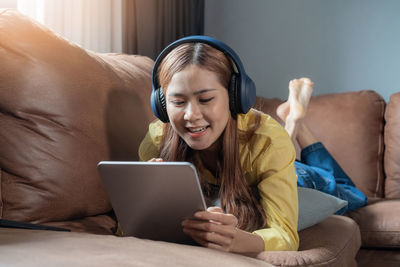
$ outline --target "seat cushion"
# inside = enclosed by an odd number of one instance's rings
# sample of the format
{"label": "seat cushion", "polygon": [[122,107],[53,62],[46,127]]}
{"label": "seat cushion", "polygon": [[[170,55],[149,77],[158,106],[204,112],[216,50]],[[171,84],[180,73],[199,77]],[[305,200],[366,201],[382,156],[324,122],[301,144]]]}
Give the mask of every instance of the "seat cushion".
{"label": "seat cushion", "polygon": [[355,258],[361,244],[360,233],[358,226],[352,219],[344,216],[332,215],[327,219],[320,223],[299,232],[300,242],[299,252],[292,251],[282,252],[262,252],[256,257],[277,266],[335,266],[339,267],[350,266],[356,266]]}
{"label": "seat cushion", "polygon": [[373,202],[366,206],[346,214],[357,222],[360,228],[362,243],[362,247],[375,248],[400,248],[400,199],[386,200],[388,199],[381,199],[383,200]]}
{"label": "seat cushion", "polygon": [[87,51],[55,34],[43,26],[11,9],[2,9],[0,13],[0,162],[0,219],[41,223],[53,221],[67,221],[107,213],[111,207],[96,168],[97,163],[102,160],[138,160],[137,151],[140,142],[147,130],[148,123],[154,118],[149,103],[151,91],[151,72],[153,61],[145,57],[124,55],[102,54]]}
{"label": "seat cushion", "polygon": [[45,231],[0,228],[1,265],[8,266],[52,266],[107,266],[161,266],[165,267],[186,266],[203,266],[208,267],[215,266],[262,267],[273,266],[265,262],[252,258],[232,253],[228,253],[196,246],[183,245],[158,241],[145,240],[132,237],[118,237],[110,235],[97,235],[85,233]]}
{"label": "seat cushion", "polygon": [[23,266],[29,263],[29,266],[56,266],[60,264],[71,266],[200,266],[273,266],[318,266],[355,266],[355,257],[360,246],[360,236],[357,224],[348,217],[333,215],[326,220],[300,232],[300,251],[276,252],[263,252],[257,255],[256,259],[231,253],[227,253],[196,246],[189,246],[158,241],[153,241],[129,237],[118,237],[110,235],[97,235],[85,233],[48,231],[0,228],[0,238],[1,252],[7,256],[2,257],[2,263],[14,266]]}

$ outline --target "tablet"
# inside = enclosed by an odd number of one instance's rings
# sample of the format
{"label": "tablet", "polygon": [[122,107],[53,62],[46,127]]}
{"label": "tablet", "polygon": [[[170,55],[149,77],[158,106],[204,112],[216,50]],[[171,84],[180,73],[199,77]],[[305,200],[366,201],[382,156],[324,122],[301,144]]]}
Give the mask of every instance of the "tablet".
{"label": "tablet", "polygon": [[187,235],[183,233],[181,223],[186,218],[191,218],[197,210],[205,210],[206,206],[198,176],[195,167],[191,163],[185,162],[137,162],[103,161],[98,164],[98,170],[121,228],[125,236],[133,236],[141,238],[187,244],[192,244],[193,240]]}

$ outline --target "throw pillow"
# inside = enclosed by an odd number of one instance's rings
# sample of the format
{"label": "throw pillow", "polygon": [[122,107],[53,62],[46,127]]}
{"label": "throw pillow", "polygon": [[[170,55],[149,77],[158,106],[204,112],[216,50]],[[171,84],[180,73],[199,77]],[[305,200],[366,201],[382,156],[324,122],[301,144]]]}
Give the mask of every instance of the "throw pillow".
{"label": "throw pillow", "polygon": [[333,196],[314,189],[298,187],[299,210],[298,223],[298,232],[313,225],[317,224],[347,205],[348,202]]}

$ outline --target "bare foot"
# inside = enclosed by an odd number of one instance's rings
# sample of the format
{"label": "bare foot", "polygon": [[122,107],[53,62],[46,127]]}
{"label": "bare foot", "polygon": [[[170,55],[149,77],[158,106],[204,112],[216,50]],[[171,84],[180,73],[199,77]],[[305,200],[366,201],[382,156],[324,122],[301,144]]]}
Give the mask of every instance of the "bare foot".
{"label": "bare foot", "polygon": [[313,82],[308,78],[303,78],[299,79],[295,79],[290,81],[289,86],[289,96],[287,101],[279,106],[276,111],[278,116],[285,122],[285,128],[294,141],[296,139],[297,131],[298,127],[301,122],[301,120],[305,117],[306,113],[313,89]]}
{"label": "bare foot", "polygon": [[289,104],[289,100],[281,104],[277,107],[276,113],[280,119],[284,122],[285,122],[287,117],[289,114],[290,108]]}

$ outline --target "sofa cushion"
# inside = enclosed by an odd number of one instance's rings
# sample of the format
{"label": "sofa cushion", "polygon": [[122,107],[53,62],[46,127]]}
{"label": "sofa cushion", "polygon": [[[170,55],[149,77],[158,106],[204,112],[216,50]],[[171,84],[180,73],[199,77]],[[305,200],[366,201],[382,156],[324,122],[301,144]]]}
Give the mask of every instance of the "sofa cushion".
{"label": "sofa cushion", "polygon": [[356,266],[355,257],[361,245],[360,232],[357,224],[351,219],[344,216],[332,215],[327,219],[320,223],[299,232],[300,244],[299,251],[271,252],[262,252],[256,257],[277,266],[335,266],[339,267],[348,266]]}
{"label": "sofa cushion", "polygon": [[137,149],[141,138],[145,135],[148,123],[154,118],[149,103],[151,88],[151,78],[152,60],[147,57],[100,54],[88,51],[63,39],[39,24],[11,9],[2,9],[0,13],[0,151],[0,219],[40,223],[52,221],[72,220],[108,212],[111,207],[96,168],[97,163],[101,160],[120,159],[133,160],[137,159]]}
{"label": "sofa cushion", "polygon": [[354,219],[359,225],[362,238],[362,247],[379,248],[400,248],[400,199],[390,200],[381,199],[383,200],[372,202],[366,206],[346,214],[348,216]]}
{"label": "sofa cushion", "polygon": [[11,265],[48,266],[66,265],[77,266],[206,266],[270,266],[270,264],[278,266],[356,266],[355,257],[360,246],[360,234],[357,224],[348,217],[333,215],[324,221],[300,232],[300,251],[274,252],[263,252],[257,255],[257,259],[232,253],[226,253],[211,249],[195,246],[190,246],[164,242],[147,240],[130,237],[103,236],[83,233],[27,230],[0,228],[0,243],[5,257],[2,257],[2,263]]}
{"label": "sofa cushion", "polygon": [[263,267],[272,266],[266,262],[232,253],[228,253],[196,246],[182,245],[158,241],[145,240],[132,237],[122,237],[98,235],[83,233],[72,233],[48,231],[40,231],[0,228],[1,264],[7,266],[95,266],[99,267],[106,266],[161,266],[165,267],[186,266],[202,266],[209,267],[214,266]]}
{"label": "sofa cushion", "polygon": [[385,165],[384,165],[386,177],[385,184],[385,198],[400,198],[400,92],[391,96],[386,108],[385,115],[385,120],[386,120],[384,136],[385,146]]}
{"label": "sofa cushion", "polygon": [[[373,91],[365,90],[363,91],[320,95],[312,97],[306,117],[305,122],[317,139],[321,141],[360,190],[369,197],[383,197],[383,189],[383,133],[385,102],[381,96]],[[276,99],[271,99],[259,98],[256,105],[263,111],[277,118],[275,110],[281,101]]]}

